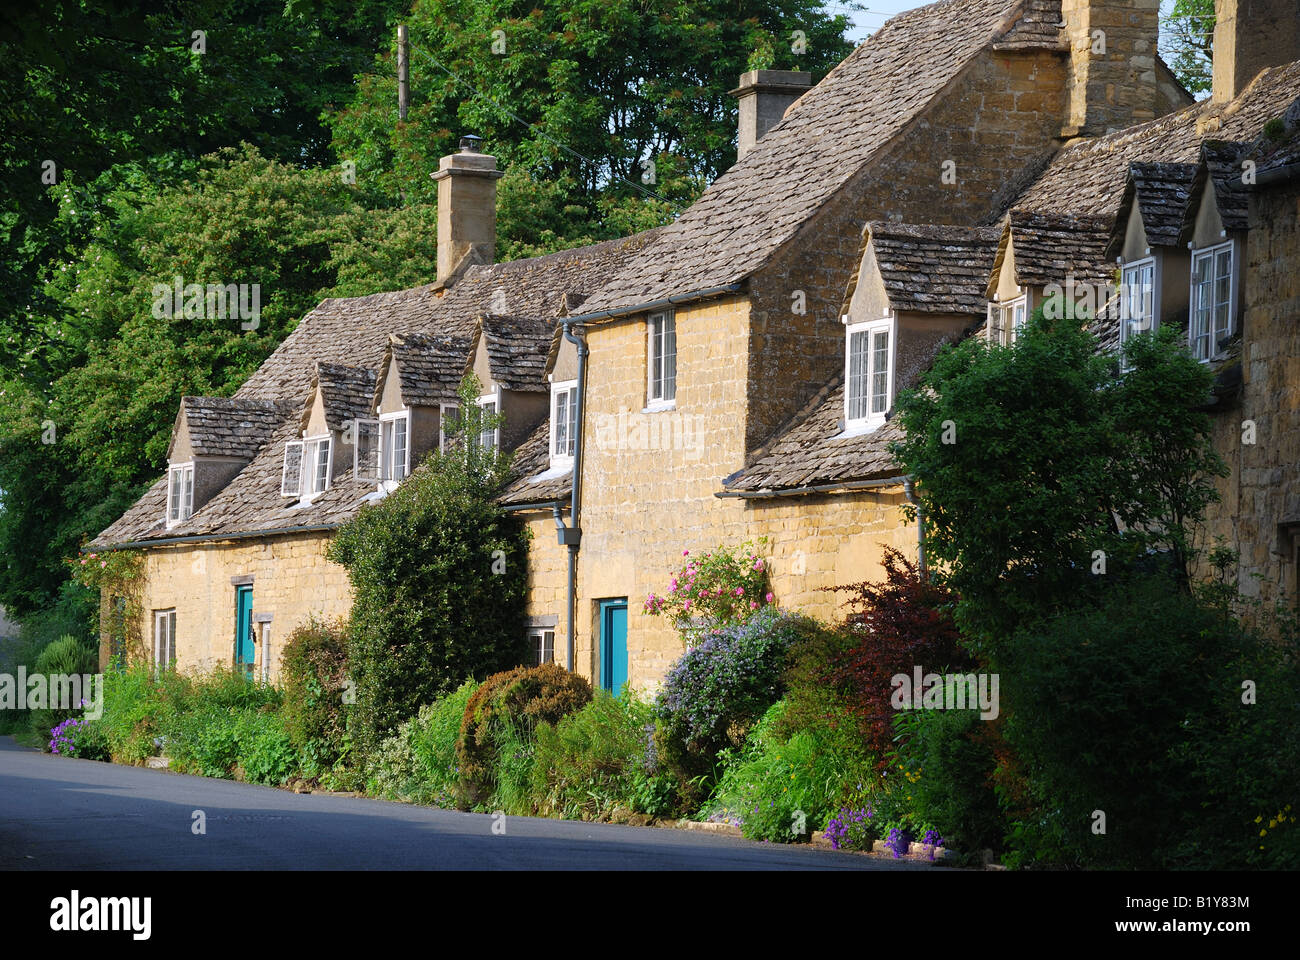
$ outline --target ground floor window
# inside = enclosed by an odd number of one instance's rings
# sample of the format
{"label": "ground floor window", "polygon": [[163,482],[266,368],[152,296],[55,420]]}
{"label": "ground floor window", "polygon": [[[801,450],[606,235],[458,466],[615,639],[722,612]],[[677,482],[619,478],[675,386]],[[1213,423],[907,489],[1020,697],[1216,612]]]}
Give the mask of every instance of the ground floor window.
{"label": "ground floor window", "polygon": [[156,670],[160,672],[173,667],[176,659],[175,635],[176,629],[176,611],[172,609],[154,611],[154,662]]}
{"label": "ground floor window", "polygon": [[549,629],[543,630],[539,629],[530,632],[529,637],[533,665],[537,666],[554,661],[554,649],[555,631]]}

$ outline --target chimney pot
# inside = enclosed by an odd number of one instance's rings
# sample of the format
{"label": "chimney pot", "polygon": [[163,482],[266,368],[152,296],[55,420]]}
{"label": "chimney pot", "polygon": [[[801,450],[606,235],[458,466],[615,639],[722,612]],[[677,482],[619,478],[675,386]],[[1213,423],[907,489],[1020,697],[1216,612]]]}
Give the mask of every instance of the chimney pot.
{"label": "chimney pot", "polygon": [[468,153],[481,153],[480,149],[483,139],[477,135],[471,134],[465,134],[460,140],[460,146],[461,152]]}

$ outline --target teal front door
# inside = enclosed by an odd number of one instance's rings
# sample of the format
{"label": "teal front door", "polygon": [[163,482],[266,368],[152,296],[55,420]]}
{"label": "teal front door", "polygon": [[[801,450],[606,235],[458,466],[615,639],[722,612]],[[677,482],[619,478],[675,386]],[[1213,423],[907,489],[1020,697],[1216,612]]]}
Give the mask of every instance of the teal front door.
{"label": "teal front door", "polygon": [[628,675],[627,630],[627,600],[623,599],[600,601],[600,667],[601,687],[616,695],[627,681]]}
{"label": "teal front door", "polygon": [[255,657],[252,616],[253,590],[251,586],[238,586],[237,591],[237,608],[235,646],[235,662],[237,671],[242,669],[246,676],[252,676]]}

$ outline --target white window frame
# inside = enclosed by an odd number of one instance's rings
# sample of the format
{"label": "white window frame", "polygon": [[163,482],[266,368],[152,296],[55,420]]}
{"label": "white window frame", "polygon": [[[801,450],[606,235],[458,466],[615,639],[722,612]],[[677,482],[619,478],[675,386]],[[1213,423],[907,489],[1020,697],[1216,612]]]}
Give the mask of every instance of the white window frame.
{"label": "white window frame", "polygon": [[[301,498],[305,501],[313,500],[331,488],[332,481],[334,445],[332,433],[328,433],[303,438],[304,449]],[[316,489],[319,473],[319,451],[321,444],[328,444],[328,455],[326,459],[324,484],[320,489]]]}
{"label": "white window frame", "polygon": [[[1019,333],[1027,322],[1031,312],[1031,296],[1027,290],[1004,302],[996,300],[989,302],[989,323],[992,332],[997,334],[997,344],[1004,346],[1009,346],[1014,343]],[[1015,320],[1017,309],[1021,314],[1019,322]]]}
{"label": "white window frame", "polygon": [[[297,497],[301,496],[303,485],[304,465],[306,461],[306,453],[304,441],[300,440],[286,441],[284,459],[282,467],[281,497]],[[297,486],[289,487],[288,470],[291,449],[296,449],[298,453],[298,479]]]}
{"label": "white window frame", "polygon": [[[530,653],[530,660],[535,667],[548,662],[554,662],[554,649],[556,632],[554,627],[539,627],[528,630],[528,638]],[[549,656],[546,655],[549,647]]]}
{"label": "white window frame", "polygon": [[[353,475],[356,480],[366,482],[374,482],[382,486],[382,452],[380,448],[382,424],[378,418],[358,418],[351,421],[354,433],[353,445]],[[367,437],[374,453],[374,466],[372,472],[362,461],[362,446]]]}
{"label": "white window frame", "polygon": [[[399,411],[379,415],[379,478],[381,486],[388,490],[394,489],[410,474],[411,420],[409,407],[404,407]],[[404,423],[404,431],[401,470],[401,476],[395,476],[395,465],[392,458],[394,444],[390,444],[387,439],[396,429],[396,424],[400,421]]]}
{"label": "white window frame", "polygon": [[[1120,300],[1119,349],[1121,356],[1122,369],[1129,369],[1122,359],[1124,346],[1136,332],[1154,332],[1159,325],[1160,309],[1160,276],[1159,263],[1153,254],[1131,262],[1120,262]],[[1149,298],[1149,316],[1137,318],[1148,321],[1145,326],[1140,326],[1130,330],[1130,306],[1132,302],[1130,295],[1130,276],[1136,275],[1135,283],[1140,284],[1141,273],[1149,267],[1151,274],[1151,286]]]}
{"label": "white window frame", "polygon": [[[154,610],[153,659],[156,676],[168,668],[176,661],[176,608]],[[164,654],[168,655],[164,660]]]}
{"label": "white window frame", "polygon": [[[169,528],[175,527],[189,519],[193,513],[194,477],[194,462],[188,462],[169,465],[167,490],[166,525]],[[180,476],[180,491],[179,502],[177,502],[175,477]]]}
{"label": "white window frame", "polygon": [[572,465],[574,458],[574,452],[561,452],[557,447],[557,439],[559,434],[558,403],[561,395],[567,395],[566,420],[566,430],[572,427],[572,435],[567,438],[566,446],[576,449],[576,433],[579,428],[576,416],[577,388],[577,379],[558,382],[552,382],[550,404],[550,438],[549,445],[551,466]]}
{"label": "white window frame", "polygon": [[259,628],[259,638],[261,650],[261,677],[263,683],[270,683],[271,625],[271,621],[263,621],[256,624]]}
{"label": "white window frame", "polygon": [[[493,405],[493,414],[501,414],[501,392],[498,388],[492,392],[479,396],[476,401],[476,405],[481,409],[485,408],[489,404]],[[500,426],[492,429],[492,449],[500,452]],[[484,432],[480,432],[476,438],[477,442],[482,442]]]}
{"label": "white window frame", "polygon": [[439,450],[444,453],[447,448],[448,436],[446,430],[446,422],[449,414],[459,417],[459,404],[449,403],[439,403]]}
{"label": "white window frame", "polygon": [[[895,387],[896,322],[893,315],[882,319],[852,323],[845,321],[844,371],[845,375],[844,412],[846,432],[868,432],[877,428],[885,422],[886,416],[893,404]],[[868,345],[866,379],[867,390],[866,401],[867,414],[861,417],[853,417],[852,350],[854,336],[866,335]],[[884,408],[878,412],[871,411],[872,388],[876,374],[874,341],[877,334],[884,332],[888,334],[887,357],[887,387]]]}
{"label": "white window frame", "polygon": [[[1192,249],[1189,276],[1189,295],[1188,342],[1193,355],[1202,362],[1209,362],[1217,352],[1219,341],[1233,335],[1236,330],[1236,313],[1235,306],[1237,293],[1235,240],[1229,240],[1199,249]],[[1210,328],[1206,333],[1206,352],[1204,356],[1199,355],[1202,338],[1197,328],[1198,314],[1197,263],[1209,259],[1212,271],[1220,253],[1228,252],[1227,276],[1229,289],[1226,307],[1227,317],[1226,328],[1222,334],[1216,334],[1215,316],[1213,301],[1211,305]],[[1217,277],[1213,272],[1210,281],[1212,297]]]}
{"label": "white window frame", "polygon": [[[677,363],[677,335],[674,310],[670,309],[647,315],[646,323],[647,350],[646,355],[647,362],[646,411],[651,411],[672,409],[676,406]],[[657,380],[655,376],[656,356],[656,339],[661,345],[668,325],[671,325],[672,341],[673,348],[671,356],[671,396],[666,395],[669,391],[667,385],[669,379],[665,368],[662,376]]]}

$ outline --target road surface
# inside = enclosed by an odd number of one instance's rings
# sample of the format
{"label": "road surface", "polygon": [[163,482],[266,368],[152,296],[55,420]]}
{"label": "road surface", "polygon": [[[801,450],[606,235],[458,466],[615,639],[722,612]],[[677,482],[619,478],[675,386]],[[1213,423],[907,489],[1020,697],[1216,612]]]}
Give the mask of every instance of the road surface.
{"label": "road surface", "polygon": [[[645,870],[668,869],[755,870],[927,870],[931,864],[830,851],[805,845],[766,844],[693,831],[520,817],[505,817],[503,834],[492,816],[355,798],[293,793],[262,786],[48,755],[20,747],[9,737],[0,738],[0,870],[135,870],[500,869]],[[194,833],[195,811],[202,811],[207,832]]]}

